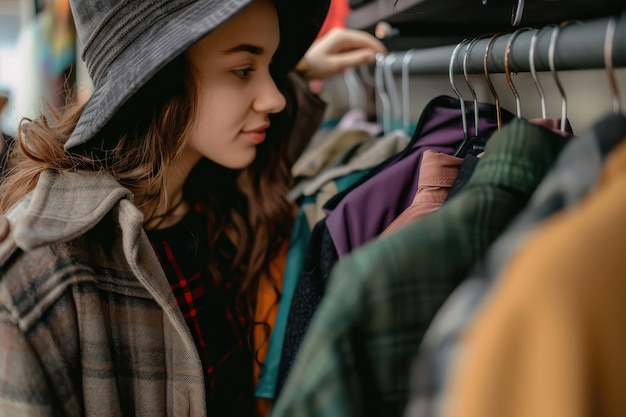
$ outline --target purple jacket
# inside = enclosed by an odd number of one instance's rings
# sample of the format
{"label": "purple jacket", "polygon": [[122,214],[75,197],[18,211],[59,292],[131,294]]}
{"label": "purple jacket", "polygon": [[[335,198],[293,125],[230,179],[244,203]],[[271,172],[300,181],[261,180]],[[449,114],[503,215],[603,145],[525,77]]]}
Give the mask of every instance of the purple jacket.
{"label": "purple jacket", "polygon": [[[378,235],[410,204],[417,190],[419,177],[419,170],[422,154],[428,149],[453,154],[463,139],[462,120],[459,100],[448,96],[439,96],[432,100],[425,108],[410,143],[407,148],[382,168],[372,172],[353,188],[331,200],[326,207],[328,214],[326,223],[340,258],[344,256]],[[479,133],[487,138],[497,130],[496,110],[494,105],[479,102]],[[467,121],[473,120],[473,102],[467,102]],[[502,108],[502,122],[507,122],[515,116]]]}

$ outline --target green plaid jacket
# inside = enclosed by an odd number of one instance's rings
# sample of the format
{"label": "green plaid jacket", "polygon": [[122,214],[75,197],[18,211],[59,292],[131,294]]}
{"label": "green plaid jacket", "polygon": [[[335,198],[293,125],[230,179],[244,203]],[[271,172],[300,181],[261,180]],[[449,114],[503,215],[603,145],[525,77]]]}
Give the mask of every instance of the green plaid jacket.
{"label": "green plaid jacket", "polygon": [[10,233],[0,244],[0,416],[206,416],[203,371],[193,339],[171,292],[166,278],[143,230],[141,212],[133,205],[131,193],[106,174],[44,172],[34,190],[9,211]]}
{"label": "green plaid jacket", "polygon": [[515,119],[488,141],[486,152],[465,188],[439,210],[396,232],[366,245],[340,261],[333,271],[328,289],[314,317],[282,394],[275,406],[271,417],[338,416],[401,416],[408,400],[410,365],[417,352],[424,333],[439,307],[484,255],[490,245],[524,206],[535,189],[552,165],[566,141],[547,129],[532,125],[521,119]]}

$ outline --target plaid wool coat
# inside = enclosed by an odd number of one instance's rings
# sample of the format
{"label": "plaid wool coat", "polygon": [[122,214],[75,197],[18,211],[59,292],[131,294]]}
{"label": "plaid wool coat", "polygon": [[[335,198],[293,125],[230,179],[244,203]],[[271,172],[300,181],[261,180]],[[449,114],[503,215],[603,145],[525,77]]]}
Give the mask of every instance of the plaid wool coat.
{"label": "plaid wool coat", "polygon": [[206,416],[203,371],[193,338],[176,303],[165,276],[142,227],[142,213],[133,205],[132,194],[109,175],[81,172],[59,174],[47,171],[42,174],[34,191],[18,202],[2,220],[10,229],[0,244],[0,416]]}

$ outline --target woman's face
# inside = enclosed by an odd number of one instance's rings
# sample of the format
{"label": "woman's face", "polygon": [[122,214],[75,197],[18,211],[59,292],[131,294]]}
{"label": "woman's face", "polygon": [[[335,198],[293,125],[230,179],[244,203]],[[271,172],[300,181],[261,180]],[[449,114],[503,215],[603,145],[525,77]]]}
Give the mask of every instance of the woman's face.
{"label": "woman's face", "polygon": [[203,156],[216,163],[232,169],[240,169],[249,166],[255,158],[257,146],[265,140],[265,132],[269,125],[269,115],[284,110],[285,98],[278,90],[269,72],[270,63],[279,43],[279,27],[277,14],[274,6],[270,0],[256,0],[238,14],[186,51],[186,57],[194,73],[198,99],[198,109],[184,151],[187,160],[194,164]]}

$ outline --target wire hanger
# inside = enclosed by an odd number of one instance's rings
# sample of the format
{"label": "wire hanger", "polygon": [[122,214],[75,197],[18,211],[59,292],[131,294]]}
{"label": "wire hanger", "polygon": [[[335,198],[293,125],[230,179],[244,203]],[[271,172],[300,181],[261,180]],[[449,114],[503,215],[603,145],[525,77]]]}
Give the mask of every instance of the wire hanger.
{"label": "wire hanger", "polygon": [[555,64],[556,46],[557,41],[560,30],[559,25],[555,25],[552,33],[548,52],[549,64],[550,71],[552,72],[554,79],[561,96],[561,110],[560,131],[565,133],[565,128],[567,116],[567,98],[557,73]]}
{"label": "wire hanger", "polygon": [[512,13],[511,24],[513,26],[518,26],[521,22],[522,17],[523,15],[525,0],[517,0],[517,2],[513,7]]}
{"label": "wire hanger", "polygon": [[454,79],[454,72],[453,67],[456,62],[456,58],[460,49],[468,42],[468,39],[464,39],[455,47],[451,55],[449,66],[449,80],[451,87],[455,93],[459,100],[461,109],[462,123],[462,127],[465,139],[469,138],[468,137],[468,127],[465,103],[464,99],[455,84]]}
{"label": "wire hanger", "polygon": [[617,114],[621,114],[621,104],[620,95],[617,82],[615,77],[613,60],[614,51],[614,47],[618,22],[616,17],[612,16],[608,22],[605,36],[604,53],[604,59],[613,97],[613,111]]}
{"label": "wire hanger", "polygon": [[494,34],[489,40],[486,46],[484,55],[483,60],[483,68],[486,80],[489,88],[494,98],[495,105],[496,109],[497,121],[497,126],[498,132],[501,128],[502,123],[501,108],[500,101],[497,93],[489,75],[488,64],[489,55],[490,51],[492,45],[496,39],[504,34],[503,32],[499,32]]}
{"label": "wire hanger", "polygon": [[469,79],[467,68],[467,60],[470,53],[472,47],[480,40],[485,37],[476,37],[467,44],[465,52],[463,58],[463,70],[464,78],[472,96],[474,105],[474,136],[479,136],[479,116],[478,101],[476,93]]}
{"label": "wire hanger", "polygon": [[516,114],[517,118],[521,118],[521,103],[520,96],[514,84],[511,76],[510,63],[510,57],[512,46],[514,41],[519,35],[521,33],[532,29],[529,27],[525,27],[517,30],[511,35],[508,41],[505,52],[505,61],[504,59],[505,73],[507,82],[511,89],[515,98],[516,108]]}
{"label": "wire hanger", "polygon": [[479,135],[479,113],[477,96],[473,87],[469,79],[467,68],[467,58],[474,44],[484,37],[478,37],[473,39],[467,44],[464,57],[463,58],[463,68],[464,78],[472,94],[474,102],[474,135],[465,138],[457,148],[453,156],[464,158],[469,151],[479,149],[483,150],[487,140]]}
{"label": "wire hanger", "polygon": [[529,53],[529,61],[531,73],[536,87],[540,97],[541,105],[541,114],[543,119],[547,119],[546,103],[544,91],[540,82],[538,78],[535,66],[535,52],[537,39],[541,29],[536,30],[531,39]]}
{"label": "wire hanger", "polygon": [[404,55],[402,61],[402,71],[401,75],[402,95],[402,115],[403,129],[406,133],[410,133],[410,92],[409,79],[410,81],[409,68],[410,62],[412,58],[415,53],[415,49],[409,49]]}

